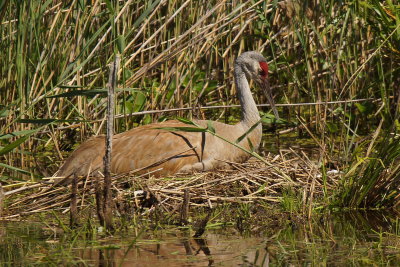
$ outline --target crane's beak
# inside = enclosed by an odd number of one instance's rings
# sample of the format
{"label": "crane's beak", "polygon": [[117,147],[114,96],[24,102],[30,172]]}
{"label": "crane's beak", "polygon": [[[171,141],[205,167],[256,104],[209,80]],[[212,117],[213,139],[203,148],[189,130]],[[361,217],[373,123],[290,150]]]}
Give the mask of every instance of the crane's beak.
{"label": "crane's beak", "polygon": [[272,94],[272,93],[268,79],[261,79],[259,83],[259,85],[264,92],[264,93],[266,96],[272,110],[277,120],[279,119],[279,115],[277,110],[275,104]]}

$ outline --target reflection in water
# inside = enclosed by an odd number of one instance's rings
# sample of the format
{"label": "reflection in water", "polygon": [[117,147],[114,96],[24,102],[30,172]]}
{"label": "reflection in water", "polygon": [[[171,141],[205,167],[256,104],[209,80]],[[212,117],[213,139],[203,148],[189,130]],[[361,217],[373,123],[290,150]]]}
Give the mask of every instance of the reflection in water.
{"label": "reflection in water", "polygon": [[106,266],[233,266],[275,266],[322,265],[337,266],[360,265],[400,265],[400,249],[399,226],[396,217],[374,213],[342,213],[334,216],[327,215],[302,224],[289,223],[275,227],[257,227],[250,237],[241,237],[233,227],[216,230],[208,230],[202,239],[192,238],[190,232],[175,230],[166,230],[149,233],[145,236],[134,237],[128,236],[104,240],[100,239],[74,242],[75,238],[49,235],[49,231],[38,226],[24,223],[9,223],[0,225],[0,236],[3,240],[0,244],[0,265],[31,265],[36,263],[57,265]]}
{"label": "reflection in water", "polygon": [[229,266],[241,264],[254,257],[254,249],[264,242],[261,238],[246,238],[244,239],[236,237],[235,240],[225,238],[218,234],[208,234],[206,239],[197,238],[183,239],[173,239],[169,237],[161,241],[149,241],[143,240],[136,243],[132,246],[129,246],[118,249],[107,249],[89,248],[79,250],[77,256],[84,261],[92,264],[96,266],[141,266],[145,267],[156,266],[212,266],[216,263],[220,264],[223,263]]}

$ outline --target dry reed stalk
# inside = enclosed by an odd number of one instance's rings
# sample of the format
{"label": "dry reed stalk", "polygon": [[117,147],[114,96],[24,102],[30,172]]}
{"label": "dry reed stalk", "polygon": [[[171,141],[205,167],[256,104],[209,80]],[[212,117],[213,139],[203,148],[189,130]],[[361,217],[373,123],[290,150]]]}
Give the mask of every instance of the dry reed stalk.
{"label": "dry reed stalk", "polygon": [[70,207],[70,228],[75,227],[79,224],[78,219],[77,197],[78,191],[78,186],[77,182],[78,178],[74,173],[71,187]]}
{"label": "dry reed stalk", "polygon": [[106,143],[105,148],[106,149],[104,159],[104,199],[103,207],[104,219],[104,223],[107,229],[112,230],[113,228],[113,202],[111,188],[111,164],[112,142],[113,135],[114,129],[114,115],[115,105],[114,101],[115,93],[115,89],[117,86],[117,80],[120,62],[120,56],[117,54],[113,63],[110,68],[108,91],[107,119]]}
{"label": "dry reed stalk", "polygon": [[101,225],[104,225],[104,195],[103,186],[100,180],[100,177],[94,177],[95,181],[95,191],[96,209],[97,215]]}
{"label": "dry reed stalk", "polygon": [[184,195],[182,204],[181,209],[181,213],[180,222],[183,226],[184,225],[188,224],[189,212],[190,196],[190,192],[188,188],[185,188],[184,191]]}
{"label": "dry reed stalk", "polygon": [[[278,157],[270,155],[266,159],[273,163],[286,173],[296,172],[296,180],[289,182],[272,168],[259,160],[253,159],[241,164],[234,164],[234,169],[194,174],[189,176],[185,175],[154,179],[150,174],[144,174],[139,176],[125,175],[112,176],[112,186],[119,190],[119,202],[124,201],[124,206],[140,208],[143,202],[152,207],[159,205],[163,211],[171,215],[179,211],[181,207],[212,207],[219,202],[234,203],[253,202],[261,200],[272,203],[279,203],[282,197],[279,192],[288,186],[302,189],[313,188],[313,196],[323,194],[323,185],[318,180],[319,171],[315,169],[315,164],[305,156],[301,157],[293,151],[285,153]],[[17,215],[23,216],[35,213],[42,212],[57,208],[70,209],[65,205],[71,202],[68,193],[74,188],[70,186],[64,186],[57,188],[52,188],[53,184],[39,184],[36,188],[32,186],[28,189],[21,191],[22,197],[14,193],[7,196],[18,199],[5,210],[4,218],[13,218]],[[81,203],[81,207],[91,206],[91,195],[96,195],[96,206],[103,204],[103,200],[98,198],[104,195],[99,193],[100,179],[90,176],[85,179],[78,179],[76,199],[77,203]],[[144,199],[135,195],[138,190],[147,194],[150,198]],[[95,188],[86,185],[94,179]],[[314,180],[310,186],[309,178],[314,176]],[[190,200],[184,195],[190,191]],[[339,176],[334,176],[329,179],[334,181]],[[155,211],[151,207],[148,213]],[[188,203],[184,204],[185,198]]]}
{"label": "dry reed stalk", "polygon": [[2,184],[0,181],[0,217],[2,216],[3,212],[4,204],[4,200],[5,196]]}

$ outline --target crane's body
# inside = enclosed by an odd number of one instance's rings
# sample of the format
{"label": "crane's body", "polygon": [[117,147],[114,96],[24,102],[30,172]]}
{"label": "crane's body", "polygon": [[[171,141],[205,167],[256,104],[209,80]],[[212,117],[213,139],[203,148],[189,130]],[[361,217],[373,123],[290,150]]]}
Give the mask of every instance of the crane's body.
{"label": "crane's body", "polygon": [[[164,122],[145,125],[113,136],[113,146],[111,168],[112,173],[126,173],[133,171],[140,173],[154,171],[154,175],[158,176],[179,173],[186,173],[196,171],[205,171],[223,167],[229,162],[243,162],[249,158],[248,153],[207,132],[195,132],[171,131],[164,128],[188,127],[188,125],[179,121],[173,120]],[[262,55],[256,52],[245,52],[236,60],[234,74],[237,91],[242,109],[242,117],[240,122],[234,125],[230,125],[218,122],[211,122],[216,133],[229,141],[234,142],[254,125],[259,123],[239,144],[247,149],[257,149],[261,141],[262,131],[262,126],[259,122],[260,116],[250,90],[248,79],[252,79],[266,90],[267,97],[272,107],[276,117],[278,117],[274,104],[268,82],[268,66]],[[80,176],[103,170],[103,158],[105,151],[105,136],[98,136],[90,139],[84,143],[75,151],[71,155],[55,175],[67,177],[73,174]],[[199,126],[207,127],[207,121],[200,120],[196,121]]]}
{"label": "crane's body", "polygon": [[[114,136],[111,167],[111,173],[127,173],[135,169],[139,173],[155,171],[156,176],[173,174],[181,172],[186,173],[196,171],[205,171],[222,167],[229,162],[242,162],[249,158],[248,154],[207,132],[176,132],[159,128],[180,127],[188,127],[188,125],[178,121],[173,120],[160,123],[149,124]],[[105,137],[101,135],[90,139],[84,143],[74,152],[60,169],[60,174],[67,176],[75,172],[78,177],[98,170],[102,171],[103,161],[105,150]],[[228,140],[235,142],[248,128],[241,124],[229,125],[217,122],[212,123],[217,134],[219,133]],[[247,136],[256,147],[260,142],[261,138],[261,127],[257,128]],[[249,142],[246,138],[238,144],[250,150]],[[208,121],[194,121],[200,125],[206,127]]]}

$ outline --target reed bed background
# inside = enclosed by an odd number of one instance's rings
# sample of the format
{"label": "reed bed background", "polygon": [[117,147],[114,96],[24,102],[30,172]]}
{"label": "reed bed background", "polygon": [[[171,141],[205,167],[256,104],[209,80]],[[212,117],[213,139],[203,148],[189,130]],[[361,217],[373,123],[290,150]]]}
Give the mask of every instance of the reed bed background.
{"label": "reed bed background", "polygon": [[[116,132],[170,117],[205,118],[232,123],[239,118],[238,110],[225,108],[206,110],[195,107],[238,104],[234,95],[233,63],[238,54],[247,50],[259,50],[269,59],[271,83],[277,103],[321,103],[316,105],[278,107],[284,119],[273,125],[271,120],[265,120],[269,130],[278,128],[280,133],[295,132],[298,137],[312,138],[319,150],[319,155],[314,159],[321,171],[325,184],[329,183],[326,173],[330,169],[337,169],[345,173],[334,197],[325,192],[326,200],[334,199],[333,204],[341,206],[377,206],[376,198],[397,200],[398,191],[399,145],[398,141],[400,82],[400,9],[398,1],[320,1],[206,1],[182,0],[70,1],[23,1],[11,0],[0,3],[1,26],[0,59],[0,165],[1,183],[37,180],[54,172],[68,153],[89,136],[104,132],[106,105],[105,90],[108,74],[108,67],[117,52],[121,55],[121,67],[119,75],[119,90],[116,97]],[[154,113],[131,116],[136,112],[189,107],[189,111]],[[255,92],[256,102],[265,103],[263,95]],[[323,102],[344,100],[349,103],[327,104]],[[393,206],[396,201],[380,202],[379,205]],[[358,99],[371,99],[367,101],[349,102]]]}

